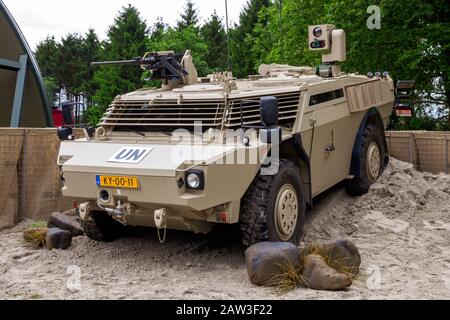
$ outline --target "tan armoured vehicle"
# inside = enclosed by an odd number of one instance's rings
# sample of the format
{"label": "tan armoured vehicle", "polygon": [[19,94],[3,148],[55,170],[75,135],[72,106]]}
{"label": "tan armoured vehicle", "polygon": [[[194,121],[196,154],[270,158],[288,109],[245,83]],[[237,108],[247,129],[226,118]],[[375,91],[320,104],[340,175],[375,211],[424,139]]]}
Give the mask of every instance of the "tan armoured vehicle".
{"label": "tan armoured vehicle", "polygon": [[85,138],[74,140],[71,129],[63,128],[58,131],[62,140],[58,161],[64,183],[63,194],[78,201],[80,214],[87,236],[100,241],[112,241],[122,235],[126,226],[156,227],[162,242],[167,228],[208,234],[216,224],[240,224],[244,244],[249,245],[263,241],[282,241],[298,243],[302,237],[306,208],[313,206],[313,199],[331,187],[344,181],[349,194],[355,196],[363,195],[378,178],[387,164],[388,158],[384,129],[393,110],[394,84],[387,73],[370,76],[342,73],[338,63],[346,60],[346,44],[345,33],[331,25],[317,25],[309,28],[309,45],[311,50],[323,51],[323,64],[316,68],[279,65],[261,65],[259,74],[244,80],[234,79],[230,73],[216,74],[199,80],[190,51],[180,55],[170,52],[148,53],[142,58],[120,63],[138,64],[153,73],[153,78],[164,81],[161,89],[143,89],[116,97],[92,137],[85,131]]}

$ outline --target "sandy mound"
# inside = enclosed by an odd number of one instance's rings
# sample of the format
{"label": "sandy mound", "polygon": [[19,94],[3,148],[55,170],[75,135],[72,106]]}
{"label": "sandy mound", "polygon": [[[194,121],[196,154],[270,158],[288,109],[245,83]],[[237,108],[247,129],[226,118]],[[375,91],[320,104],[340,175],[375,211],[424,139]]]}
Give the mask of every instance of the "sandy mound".
{"label": "sandy mound", "polygon": [[[34,251],[28,248],[22,239],[21,230],[28,224],[25,222],[14,228],[0,232],[0,298],[62,299],[93,298],[140,299],[264,299],[277,298],[270,289],[255,287],[248,282],[242,248],[240,247],[236,228],[223,228],[207,236],[196,236],[189,233],[169,232],[167,244],[162,245],[158,242],[155,230],[147,229],[137,230],[133,236],[108,244],[94,242],[85,237],[76,238],[72,247],[66,251]],[[450,298],[450,175],[420,174],[408,164],[393,160],[384,174],[368,195],[356,199],[348,197],[340,186],[320,196],[314,209],[310,211],[305,234],[305,242],[348,238],[358,244],[363,257],[362,275],[350,290],[342,292],[320,292],[304,289],[299,289],[280,298],[289,299],[367,299]]]}

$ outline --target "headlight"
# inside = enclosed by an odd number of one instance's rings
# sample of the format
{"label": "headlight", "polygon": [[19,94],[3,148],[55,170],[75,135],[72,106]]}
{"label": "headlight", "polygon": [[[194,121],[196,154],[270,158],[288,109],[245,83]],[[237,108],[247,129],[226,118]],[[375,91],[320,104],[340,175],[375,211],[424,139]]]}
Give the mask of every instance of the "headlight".
{"label": "headlight", "polygon": [[204,172],[199,170],[192,170],[188,172],[187,171],[186,179],[188,187],[191,189],[201,190],[204,189]]}
{"label": "headlight", "polygon": [[193,189],[197,189],[200,186],[201,182],[200,177],[197,175],[193,173],[192,173],[188,175],[187,180],[188,186]]}

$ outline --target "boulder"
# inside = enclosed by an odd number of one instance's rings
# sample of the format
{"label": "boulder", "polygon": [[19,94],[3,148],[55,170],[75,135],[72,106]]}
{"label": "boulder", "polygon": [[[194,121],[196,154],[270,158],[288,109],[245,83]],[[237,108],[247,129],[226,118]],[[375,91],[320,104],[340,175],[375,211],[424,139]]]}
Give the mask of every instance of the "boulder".
{"label": "boulder", "polygon": [[348,275],[340,273],[328,266],[323,257],[318,255],[309,255],[305,258],[304,263],[303,279],[309,288],[316,290],[324,290],[335,291],[342,290],[351,286],[352,284],[352,280]]}
{"label": "boulder", "polygon": [[270,242],[264,242],[252,246],[245,251],[248,274],[251,282],[256,285],[261,286],[265,286],[269,285],[274,276],[284,272],[286,266],[290,265],[297,268],[300,264],[300,259],[298,247],[291,243],[277,242],[274,243]]}
{"label": "boulder", "polygon": [[82,235],[83,233],[81,225],[76,219],[75,216],[68,216],[68,215],[64,213],[55,212],[50,215],[50,217],[48,223],[48,228],[58,228],[64,230],[69,231],[73,237],[76,237]]}
{"label": "boulder", "polygon": [[337,263],[347,270],[347,272],[356,276],[360,273],[360,268],[362,261],[360,253],[358,249],[355,244],[348,240],[338,240],[334,242],[327,245],[327,250],[330,258],[337,262]]}
{"label": "boulder", "polygon": [[61,249],[65,250],[66,249],[71,245],[72,241],[72,237],[71,232],[67,231],[68,230],[63,230],[56,228],[52,228],[48,230],[46,237],[46,245],[47,249],[51,250],[54,249]]}
{"label": "boulder", "polygon": [[40,227],[38,228],[28,228],[23,231],[23,236],[25,240],[29,242],[33,242],[37,239],[45,239],[45,237],[49,229],[48,228],[44,228]]}
{"label": "boulder", "polygon": [[303,259],[309,255],[312,254],[318,255],[324,257],[329,266],[339,270],[336,271],[341,271],[345,270],[345,273],[356,275],[358,275],[360,271],[361,261],[361,256],[359,251],[355,244],[347,240],[336,240],[335,242],[324,244],[313,243],[301,250],[300,255]]}

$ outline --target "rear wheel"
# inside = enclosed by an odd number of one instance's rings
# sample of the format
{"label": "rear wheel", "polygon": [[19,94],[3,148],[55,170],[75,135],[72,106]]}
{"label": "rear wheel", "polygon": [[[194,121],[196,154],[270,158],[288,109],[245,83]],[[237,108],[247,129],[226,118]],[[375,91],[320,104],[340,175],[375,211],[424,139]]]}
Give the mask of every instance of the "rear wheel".
{"label": "rear wheel", "polygon": [[306,206],[304,196],[299,170],[292,161],[281,160],[278,174],[274,176],[257,176],[242,200],[241,215],[241,227],[244,245],[249,246],[261,242],[268,241],[275,242],[279,241],[297,244],[300,242],[304,227]]}
{"label": "rear wheel", "polygon": [[126,231],[126,227],[120,223],[116,221],[105,212],[103,211],[93,211],[90,218],[82,223],[85,234],[90,238],[97,241],[106,242],[111,242],[116,240],[125,235]]}
{"label": "rear wheel", "polygon": [[381,133],[379,128],[376,125],[368,124],[364,132],[364,137],[360,157],[361,157],[360,166],[361,177],[357,177],[346,182],[346,189],[347,193],[352,196],[362,196],[368,192],[372,184],[376,182],[384,170],[385,159],[384,158],[385,151]]}

